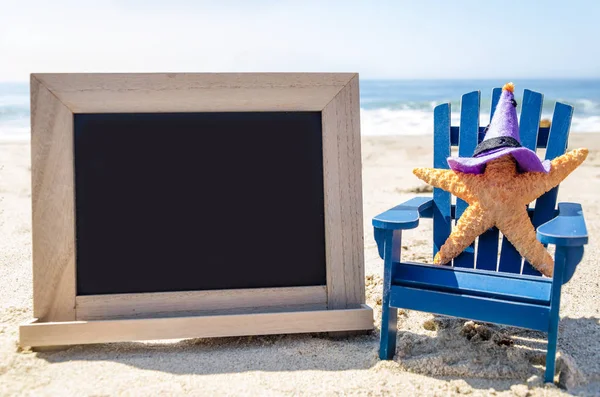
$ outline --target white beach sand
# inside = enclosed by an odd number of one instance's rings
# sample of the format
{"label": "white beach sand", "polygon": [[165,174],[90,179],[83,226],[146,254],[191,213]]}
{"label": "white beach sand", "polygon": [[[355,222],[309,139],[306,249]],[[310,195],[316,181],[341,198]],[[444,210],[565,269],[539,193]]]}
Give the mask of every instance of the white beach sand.
{"label": "white beach sand", "polygon": [[[567,394],[600,395],[600,245],[600,228],[600,134],[572,135],[570,148],[586,146],[590,149],[589,159],[561,185],[559,200],[582,202],[591,241],[574,277],[563,289],[559,344],[560,387],[541,384],[546,343],[543,334],[508,328],[473,325],[457,319],[445,319],[414,311],[402,312],[399,316],[398,351],[394,361],[384,362],[377,358],[379,334],[382,262],[378,256],[372,233],[371,217],[414,196],[414,190],[425,185],[410,173],[414,166],[432,166],[431,137],[371,137],[363,139],[364,230],[368,304],[374,308],[377,330],[373,334],[336,339],[321,335],[297,335],[76,346],[52,352],[21,352],[17,346],[19,324],[31,318],[32,295],[29,145],[25,143],[0,143],[0,396],[112,396],[241,395],[258,396],[281,395],[409,395],[442,396],[463,394],[484,395],[550,396]],[[423,220],[419,228],[405,233],[403,256],[408,260],[431,261],[431,224]]]}

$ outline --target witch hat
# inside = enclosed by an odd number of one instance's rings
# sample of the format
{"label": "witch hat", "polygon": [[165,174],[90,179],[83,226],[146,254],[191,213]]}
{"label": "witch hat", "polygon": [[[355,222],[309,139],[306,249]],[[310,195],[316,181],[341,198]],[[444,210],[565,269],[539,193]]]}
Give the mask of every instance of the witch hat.
{"label": "witch hat", "polygon": [[516,108],[517,104],[514,98],[514,83],[508,83],[503,86],[500,98],[484,139],[476,147],[472,157],[449,157],[447,161],[451,169],[457,172],[476,174],[483,173],[488,162],[506,155],[512,155],[517,163],[519,171],[526,172],[550,172],[550,161],[546,160],[542,162],[538,157],[535,152],[521,145],[519,131]]}

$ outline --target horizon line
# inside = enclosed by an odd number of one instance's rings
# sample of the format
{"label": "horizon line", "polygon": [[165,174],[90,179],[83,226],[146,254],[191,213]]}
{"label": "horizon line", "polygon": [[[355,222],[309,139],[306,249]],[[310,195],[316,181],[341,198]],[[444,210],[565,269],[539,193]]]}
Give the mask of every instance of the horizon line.
{"label": "horizon line", "polygon": [[[600,76],[573,76],[531,77],[477,77],[473,78],[463,77],[360,77],[360,72],[349,72],[358,74],[361,81],[479,81],[500,80],[504,81],[531,80],[600,80]],[[47,73],[82,74],[147,74],[172,73],[176,74],[181,73],[215,74],[254,73],[271,73],[275,74],[294,73],[304,73],[308,74],[315,73],[349,73],[347,72],[316,72],[312,71],[308,72],[273,72],[269,71],[265,72],[178,72],[162,72],[159,71],[155,72],[49,72]],[[29,79],[16,79],[2,80],[0,77],[0,84],[11,83],[30,83]]]}

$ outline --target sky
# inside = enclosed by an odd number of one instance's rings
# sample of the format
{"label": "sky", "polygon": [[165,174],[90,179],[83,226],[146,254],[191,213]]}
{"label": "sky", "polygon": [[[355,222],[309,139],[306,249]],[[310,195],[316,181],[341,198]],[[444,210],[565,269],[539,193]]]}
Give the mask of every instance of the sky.
{"label": "sky", "polygon": [[479,1],[401,0],[295,0],[100,0],[0,0],[0,81],[28,81],[30,73],[65,72],[358,72],[362,79],[434,79],[517,78],[600,78],[600,53],[597,42],[600,37],[600,0],[544,1],[528,0]]}

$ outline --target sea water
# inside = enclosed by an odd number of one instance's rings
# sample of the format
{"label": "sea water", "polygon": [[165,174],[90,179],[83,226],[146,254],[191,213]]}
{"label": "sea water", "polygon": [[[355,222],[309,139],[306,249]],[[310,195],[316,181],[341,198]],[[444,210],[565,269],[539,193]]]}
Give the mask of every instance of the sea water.
{"label": "sea water", "polygon": [[[460,100],[462,95],[474,91],[480,91],[480,125],[485,127],[490,121],[490,108],[493,88],[500,87],[509,80],[428,80],[364,81],[360,83],[361,109],[361,130],[363,135],[433,134],[433,108],[442,103],[451,103],[451,125],[458,125],[460,118]],[[571,80],[514,80],[518,114],[520,113],[523,90],[527,89],[542,93],[544,98],[541,118],[551,119],[556,101],[575,106],[570,132],[600,132],[600,79],[592,80]]]}
{"label": "sea water", "polygon": [[[492,88],[501,86],[508,81],[500,79],[490,80],[375,80],[361,79],[360,84],[361,118],[361,134],[366,135],[418,135],[431,134],[433,130],[433,110],[438,104],[450,102],[452,125],[458,125],[460,113],[460,99],[463,94],[473,91],[481,91],[481,114],[480,125],[488,125]],[[574,106],[574,111],[571,132],[600,132],[600,79],[592,80],[575,79],[553,80],[520,80],[514,79],[515,91],[519,111],[524,88],[542,93],[545,97],[541,117],[550,119],[556,102],[562,102]],[[29,83],[0,83],[0,140],[28,140],[30,136],[30,120]]]}

